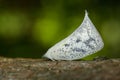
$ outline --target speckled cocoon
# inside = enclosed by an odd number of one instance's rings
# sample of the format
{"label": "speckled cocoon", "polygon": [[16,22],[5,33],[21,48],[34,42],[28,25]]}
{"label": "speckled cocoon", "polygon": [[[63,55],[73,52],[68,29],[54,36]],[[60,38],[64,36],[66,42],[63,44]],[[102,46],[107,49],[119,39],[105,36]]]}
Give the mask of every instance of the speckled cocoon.
{"label": "speckled cocoon", "polygon": [[87,11],[85,11],[85,15],[84,19],[82,23],[74,32],[64,39],[56,44],[52,47],[45,53],[44,57],[48,58],[52,60],[75,60],[80,59],[96,52],[102,49],[104,45],[103,41],[99,33],[89,18],[88,15]]}

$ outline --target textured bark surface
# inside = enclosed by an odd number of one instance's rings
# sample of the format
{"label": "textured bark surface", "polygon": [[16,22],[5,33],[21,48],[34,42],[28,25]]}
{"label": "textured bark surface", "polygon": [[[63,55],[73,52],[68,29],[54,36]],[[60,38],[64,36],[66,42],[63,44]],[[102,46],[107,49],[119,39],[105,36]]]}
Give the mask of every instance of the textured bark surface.
{"label": "textured bark surface", "polygon": [[0,80],[120,80],[120,59],[112,59],[104,60],[86,61],[48,61],[40,59],[28,59],[18,58],[14,59],[10,58],[6,58],[0,57]]}

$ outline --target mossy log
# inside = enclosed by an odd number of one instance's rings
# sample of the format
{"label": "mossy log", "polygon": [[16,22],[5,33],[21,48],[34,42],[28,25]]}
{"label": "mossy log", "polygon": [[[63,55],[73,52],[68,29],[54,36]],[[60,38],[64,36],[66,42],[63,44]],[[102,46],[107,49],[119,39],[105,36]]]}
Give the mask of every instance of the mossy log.
{"label": "mossy log", "polygon": [[112,59],[102,60],[84,61],[53,61],[41,59],[37,59],[19,58],[8,58],[0,57],[0,80],[120,80],[120,59]]}

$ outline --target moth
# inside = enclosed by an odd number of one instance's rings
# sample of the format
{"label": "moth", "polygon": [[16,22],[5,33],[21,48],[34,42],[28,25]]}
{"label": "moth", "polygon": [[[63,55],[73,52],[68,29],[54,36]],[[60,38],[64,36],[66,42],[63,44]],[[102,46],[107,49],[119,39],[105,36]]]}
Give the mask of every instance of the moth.
{"label": "moth", "polygon": [[80,59],[101,50],[104,46],[103,40],[102,39],[99,33],[92,22],[88,16],[88,14],[86,10],[85,12],[85,16],[81,24],[74,32],[64,39],[56,44],[52,47],[49,49],[48,50],[44,55],[43,57],[45,57],[54,61],[55,60],[75,60]]}

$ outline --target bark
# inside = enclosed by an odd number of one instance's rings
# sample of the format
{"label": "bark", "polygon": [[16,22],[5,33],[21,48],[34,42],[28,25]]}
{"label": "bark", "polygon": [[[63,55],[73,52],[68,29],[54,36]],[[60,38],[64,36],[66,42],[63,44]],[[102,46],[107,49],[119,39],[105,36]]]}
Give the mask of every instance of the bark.
{"label": "bark", "polygon": [[8,58],[0,57],[0,80],[120,80],[120,59],[112,59],[102,60],[84,61],[53,61],[40,59],[36,59],[18,58]]}

